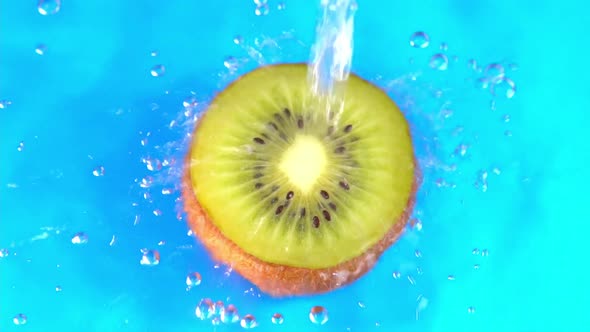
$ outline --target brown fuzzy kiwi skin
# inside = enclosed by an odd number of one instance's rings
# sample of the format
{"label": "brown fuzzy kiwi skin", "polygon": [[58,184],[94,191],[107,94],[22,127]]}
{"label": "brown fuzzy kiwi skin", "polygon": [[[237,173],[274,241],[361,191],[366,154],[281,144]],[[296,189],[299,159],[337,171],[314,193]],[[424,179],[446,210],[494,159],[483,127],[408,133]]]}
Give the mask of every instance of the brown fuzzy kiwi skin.
{"label": "brown fuzzy kiwi skin", "polygon": [[[415,201],[415,195],[420,182],[420,173],[414,157],[415,175],[411,191],[404,212],[392,226],[383,238],[362,254],[332,267],[316,269],[288,266],[266,262],[244,251],[232,241],[222,234],[202,207],[194,193],[190,172],[191,168],[191,146],[188,151],[184,164],[184,169],[182,183],[182,196],[189,226],[200,241],[206,248],[213,259],[229,266],[243,277],[258,287],[262,292],[274,297],[280,297],[310,295],[324,293],[349,284],[360,278],[372,268],[386,249],[390,247],[402,234],[412,212]],[[201,117],[198,121],[195,132],[205,117]]]}

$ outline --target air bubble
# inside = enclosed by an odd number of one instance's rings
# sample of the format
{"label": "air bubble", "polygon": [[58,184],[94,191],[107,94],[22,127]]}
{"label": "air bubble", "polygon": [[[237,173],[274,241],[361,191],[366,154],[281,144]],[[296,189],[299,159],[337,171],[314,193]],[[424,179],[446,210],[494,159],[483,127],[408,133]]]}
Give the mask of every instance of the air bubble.
{"label": "air bubble", "polygon": [[47,50],[47,46],[43,44],[39,44],[35,49],[35,53],[39,55],[44,55],[45,51]]}
{"label": "air bubble", "polygon": [[92,174],[97,177],[102,176],[104,176],[105,172],[105,170],[103,166],[99,166],[93,170]]}
{"label": "air bubble", "polygon": [[55,292],[62,292],[62,287],[58,285],[55,287]]}
{"label": "air bubble", "polygon": [[214,304],[212,300],[208,298],[206,298],[201,300],[198,304],[195,309],[195,313],[198,318],[202,320],[208,319],[212,317],[215,313],[215,308]]}
{"label": "air bubble", "polygon": [[394,271],[392,274],[393,278],[395,279],[399,279],[401,277],[401,273],[398,271]]}
{"label": "air bubble", "polygon": [[0,250],[0,258],[8,257],[10,253],[8,249],[2,248]]}
{"label": "air bubble", "polygon": [[71,240],[72,244],[86,244],[88,241],[88,236],[86,233],[82,232],[78,232],[73,236]]}
{"label": "air bubble", "polygon": [[200,285],[202,280],[200,273],[196,272],[191,272],[193,273],[189,273],[186,278],[186,285],[187,285],[189,289],[196,286]]}
{"label": "air bubble", "polygon": [[254,328],[258,326],[258,324],[254,316],[250,314],[247,314],[241,319],[240,324],[244,329],[250,329]]}
{"label": "air bubble", "polygon": [[17,151],[22,152],[24,149],[24,142],[22,141],[20,142],[19,143],[17,147]]}
{"label": "air bubble", "polygon": [[221,321],[219,317],[213,317],[211,320],[211,324],[214,326],[216,326],[220,325]]}
{"label": "air bubble", "polygon": [[503,96],[509,99],[513,97],[516,92],[516,85],[510,78],[504,77],[499,80],[493,85],[492,84],[491,90],[492,94],[496,96]]}
{"label": "air bubble", "polygon": [[231,304],[230,304],[221,312],[220,317],[222,322],[227,324],[231,323],[235,323],[239,321],[239,315],[237,310],[235,306]]}
{"label": "air bubble", "polygon": [[277,5],[277,9],[279,10],[283,10],[287,7],[286,6],[284,2],[279,2]]}
{"label": "air bubble", "polygon": [[157,209],[153,210],[153,212],[154,216],[158,216],[157,217],[162,215],[162,211],[160,209]]}
{"label": "air bubble", "polygon": [[467,308],[468,315],[469,314],[474,314],[475,312],[475,307],[471,306]]}
{"label": "air bubble", "polygon": [[264,3],[257,6],[255,10],[255,15],[258,16],[266,16],[269,12],[269,8],[268,4]]}
{"label": "air bubble", "polygon": [[13,323],[16,325],[24,325],[26,324],[28,319],[26,315],[21,313],[19,313],[13,317]]}
{"label": "air bubble", "polygon": [[478,248],[474,248],[473,250],[472,248],[472,254],[474,255],[478,255],[480,254],[480,250]]}
{"label": "air bubble", "polygon": [[440,50],[443,51],[447,51],[448,49],[448,44],[443,42],[443,43],[440,44]]}
{"label": "air bubble", "polygon": [[453,275],[448,275],[447,278],[448,280],[453,281],[455,280],[455,276]]}
{"label": "air bubble", "polygon": [[413,33],[410,39],[410,44],[412,47],[419,48],[424,48],[428,47],[430,39],[428,35],[424,32],[420,31]]}
{"label": "air bubble", "polygon": [[448,59],[446,55],[439,53],[437,53],[431,57],[429,64],[431,68],[443,71],[448,69]]}
{"label": "air bubble", "polygon": [[159,64],[154,66],[153,66],[150,71],[151,76],[155,77],[159,77],[164,75],[166,71],[166,69],[164,65]]}
{"label": "air bubble", "polygon": [[61,8],[61,0],[39,0],[37,7],[39,13],[44,16],[49,15],[53,15],[59,12]]}
{"label": "air bubble", "polygon": [[328,313],[326,309],[324,307],[320,306],[315,306],[313,307],[312,307],[309,314],[309,318],[311,322],[316,324],[321,325],[325,324],[328,320]]}
{"label": "air bubble", "polygon": [[488,249],[484,249],[483,251],[482,249],[481,256],[486,257],[490,254],[489,253]]}
{"label": "air bubble", "polygon": [[141,265],[148,266],[154,266],[159,264],[160,258],[160,253],[156,250],[141,249],[142,255],[140,262]]}

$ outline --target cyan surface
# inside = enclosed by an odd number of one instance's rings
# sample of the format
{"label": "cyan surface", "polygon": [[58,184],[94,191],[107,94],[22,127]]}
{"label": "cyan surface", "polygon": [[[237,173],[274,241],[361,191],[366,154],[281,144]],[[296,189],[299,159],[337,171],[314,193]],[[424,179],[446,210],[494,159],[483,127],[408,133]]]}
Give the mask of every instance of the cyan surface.
{"label": "cyan surface", "polygon": [[[590,326],[586,308],[590,289],[586,280],[584,238],[589,229],[582,207],[587,197],[585,172],[590,161],[585,140],[589,95],[586,82],[587,26],[583,1],[408,1],[404,2],[360,1],[356,22],[353,70],[370,79],[382,76],[382,86],[400,78],[391,92],[413,122],[419,158],[425,170],[425,182],[418,197],[417,213],[424,225],[422,232],[412,231],[386,254],[373,271],[353,285],[323,296],[283,300],[254,296],[250,284],[236,275],[225,276],[223,267],[216,269],[200,245],[187,235],[187,226],[176,218],[174,197],[161,195],[161,188],[174,185],[174,178],[146,169],[141,157],[163,158],[182,155],[184,128],[168,129],[169,122],[183,112],[182,101],[193,90],[203,102],[227,82],[219,79],[226,56],[244,57],[246,52],[231,41],[238,34],[250,42],[263,34],[274,38],[289,29],[308,46],[312,43],[317,11],[316,1],[285,1],[286,10],[276,10],[277,1],[269,0],[270,12],[266,17],[255,17],[253,1],[64,1],[59,14],[44,17],[36,11],[36,1],[1,1],[0,6],[0,99],[13,102],[0,111],[0,247],[10,250],[10,256],[0,258],[0,331],[175,331],[214,330],[210,322],[196,319],[193,308],[204,297],[236,304],[241,314],[254,313],[259,323],[258,331],[286,330],[365,331],[382,329],[394,331],[580,331]],[[483,65],[494,62],[518,63],[518,71],[508,73],[517,83],[517,94],[510,100],[498,99],[495,112],[490,109],[491,94],[474,89],[469,80],[476,77],[465,68],[470,57]],[[448,56],[459,56],[446,72],[434,73],[426,63],[442,41],[449,44]],[[327,307],[331,319],[323,327],[312,326],[306,315],[313,304]],[[419,51],[408,46],[409,35],[421,29],[431,36],[431,47]],[[158,267],[140,266],[141,248],[159,249],[162,259]],[[295,47],[278,58],[285,61],[307,61],[309,48]],[[183,278],[193,270],[202,273],[203,283],[188,293]],[[156,177],[151,202],[142,196],[147,191],[135,182],[149,175]],[[475,188],[478,171],[488,170],[488,191]],[[86,231],[90,242],[77,246],[70,243],[73,233]],[[454,147],[463,142],[470,146],[465,158],[451,157]],[[166,74],[155,79],[148,73],[155,64],[165,64]],[[283,326],[272,326],[270,316],[279,311],[286,317]],[[11,319],[20,312],[28,316],[27,325],[15,326]],[[419,295],[429,303],[415,318]],[[474,248],[490,250],[487,257],[471,255]],[[40,42],[48,46],[44,56],[33,51]],[[96,178],[91,171],[103,165],[106,175]],[[453,109],[453,116],[442,121],[441,109]],[[455,184],[454,188],[435,185],[438,178]],[[432,97],[431,91],[443,90],[443,99]],[[218,331],[242,329],[238,326],[220,326]],[[415,83],[406,77],[421,72]],[[465,129],[459,135],[452,133],[459,125]],[[393,271],[401,272],[401,279],[392,278]],[[139,143],[150,132],[146,146]],[[454,163],[456,171],[443,170]]]}

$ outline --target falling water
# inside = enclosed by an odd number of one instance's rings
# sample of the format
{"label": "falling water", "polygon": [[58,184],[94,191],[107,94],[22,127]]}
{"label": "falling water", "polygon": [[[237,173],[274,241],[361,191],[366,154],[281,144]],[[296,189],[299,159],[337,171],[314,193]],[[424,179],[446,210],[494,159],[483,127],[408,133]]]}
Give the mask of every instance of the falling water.
{"label": "falling water", "polygon": [[353,32],[354,14],[357,8],[356,0],[321,0],[322,15],[316,29],[316,40],[312,49],[309,70],[309,78],[313,93],[319,97],[324,97],[330,100],[342,93],[341,89],[342,83],[349,77],[353,51]]}

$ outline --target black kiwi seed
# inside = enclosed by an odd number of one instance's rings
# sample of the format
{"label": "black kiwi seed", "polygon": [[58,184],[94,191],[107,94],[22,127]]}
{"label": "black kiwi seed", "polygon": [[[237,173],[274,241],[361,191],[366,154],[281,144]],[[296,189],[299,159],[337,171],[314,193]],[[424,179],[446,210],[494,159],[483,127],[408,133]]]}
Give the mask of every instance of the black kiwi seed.
{"label": "black kiwi seed", "polygon": [[287,118],[290,118],[291,117],[291,113],[289,109],[287,108],[286,107],[283,111]]}
{"label": "black kiwi seed", "polygon": [[345,133],[349,133],[351,131],[352,127],[352,125],[350,124],[344,127],[344,131]]}
{"label": "black kiwi seed", "polygon": [[334,126],[329,126],[327,130],[327,134],[328,136],[333,134],[334,130]]}
{"label": "black kiwi seed", "polygon": [[261,183],[256,183],[255,185],[255,189],[259,189],[263,187],[263,184]]}
{"label": "black kiwi seed", "polygon": [[335,203],[331,202],[328,204],[330,208],[334,211],[336,211],[337,207],[336,207]]}
{"label": "black kiwi seed", "polygon": [[277,201],[278,203],[278,198],[276,197],[274,197],[270,202],[271,205],[274,205]]}
{"label": "black kiwi seed", "polygon": [[285,141],[287,141],[287,137],[285,133],[281,132],[279,134],[280,138],[284,140]]}
{"label": "black kiwi seed", "polygon": [[320,192],[321,196],[325,199],[329,199],[329,195],[328,192],[324,191],[326,190],[321,190]]}
{"label": "black kiwi seed", "polygon": [[305,217],[306,213],[306,209],[305,208],[301,208],[300,212],[300,216],[301,218]]}
{"label": "black kiwi seed", "polygon": [[264,133],[261,134],[264,138],[269,139],[270,139],[268,135]]}
{"label": "black kiwi seed", "polygon": [[327,210],[323,210],[322,213],[324,217],[327,221],[330,221],[331,220],[331,216],[329,212]]}
{"label": "black kiwi seed", "polygon": [[283,205],[279,205],[275,211],[275,215],[278,215],[283,211],[284,207]]}
{"label": "black kiwi seed", "polygon": [[261,177],[264,175],[261,173],[257,173],[255,174],[254,174],[253,178],[256,179]]}
{"label": "black kiwi seed", "polygon": [[277,191],[280,187],[278,185],[274,185],[271,189],[272,193],[273,192]]}
{"label": "black kiwi seed", "polygon": [[350,188],[348,183],[344,181],[340,181],[339,183],[340,187],[341,187],[346,190],[349,190]]}
{"label": "black kiwi seed", "polygon": [[299,129],[303,129],[304,125],[303,119],[301,117],[297,120],[297,124]]}
{"label": "black kiwi seed", "polygon": [[318,228],[320,224],[320,219],[316,216],[314,216],[312,220],[313,222],[313,226],[316,228]]}
{"label": "black kiwi seed", "polygon": [[261,144],[265,144],[265,141],[262,139],[258,137],[256,137],[252,140],[256,143]]}
{"label": "black kiwi seed", "polygon": [[344,146],[341,146],[337,147],[334,151],[335,153],[340,154],[344,152],[346,150]]}
{"label": "black kiwi seed", "polygon": [[267,124],[275,130],[278,131],[278,126],[273,122],[270,122]]}
{"label": "black kiwi seed", "polygon": [[294,195],[293,191],[289,191],[286,196],[286,199],[289,200],[294,196]]}
{"label": "black kiwi seed", "polygon": [[283,117],[280,114],[276,113],[275,112],[274,117],[278,122],[283,123],[284,121]]}

